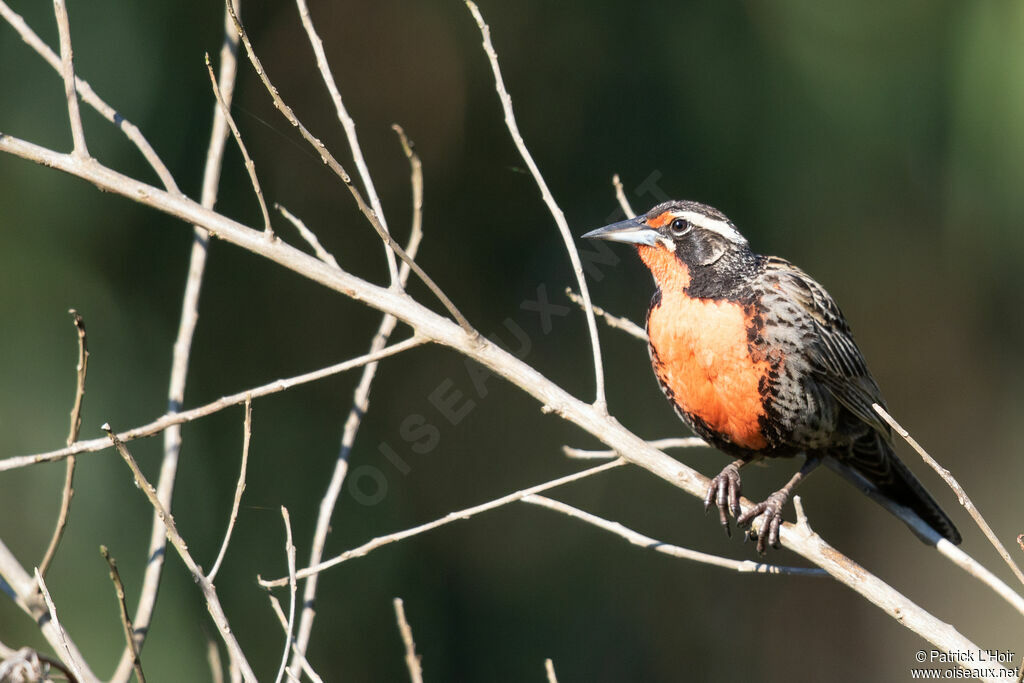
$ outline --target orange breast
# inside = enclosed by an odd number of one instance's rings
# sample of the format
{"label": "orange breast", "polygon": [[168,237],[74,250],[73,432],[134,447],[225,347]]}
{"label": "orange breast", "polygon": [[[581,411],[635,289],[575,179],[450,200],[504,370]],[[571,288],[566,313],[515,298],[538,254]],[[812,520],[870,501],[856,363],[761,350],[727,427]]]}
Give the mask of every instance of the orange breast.
{"label": "orange breast", "polygon": [[[648,324],[650,342],[656,354],[654,369],[682,411],[697,416],[712,429],[724,435],[737,445],[756,450],[768,446],[758,423],[764,412],[758,385],[771,368],[768,360],[751,358],[747,340],[748,314],[742,306],[732,302],[695,299],[688,296],[683,290],[689,281],[685,266],[654,262],[664,258],[665,251],[658,248],[641,248],[641,256],[655,274],[662,289],[661,301],[650,313]],[[667,267],[675,271],[673,277],[658,277],[660,269]]]}

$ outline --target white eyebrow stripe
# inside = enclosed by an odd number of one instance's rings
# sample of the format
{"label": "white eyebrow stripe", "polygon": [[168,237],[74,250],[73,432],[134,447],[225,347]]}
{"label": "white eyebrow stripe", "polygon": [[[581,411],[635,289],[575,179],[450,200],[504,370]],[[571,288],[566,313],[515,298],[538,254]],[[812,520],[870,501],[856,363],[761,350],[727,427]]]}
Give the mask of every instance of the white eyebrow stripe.
{"label": "white eyebrow stripe", "polygon": [[732,242],[739,244],[746,244],[747,240],[726,220],[716,219],[705,214],[691,211],[680,211],[678,215],[694,225],[716,233],[722,236]]}

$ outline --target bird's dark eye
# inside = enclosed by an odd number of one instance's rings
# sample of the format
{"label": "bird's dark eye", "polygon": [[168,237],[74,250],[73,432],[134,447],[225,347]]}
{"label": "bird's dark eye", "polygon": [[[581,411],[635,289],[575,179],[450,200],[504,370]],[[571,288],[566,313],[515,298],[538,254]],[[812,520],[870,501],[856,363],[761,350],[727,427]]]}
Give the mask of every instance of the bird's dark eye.
{"label": "bird's dark eye", "polygon": [[669,228],[673,236],[678,237],[683,235],[690,230],[691,224],[683,218],[675,218],[670,224]]}

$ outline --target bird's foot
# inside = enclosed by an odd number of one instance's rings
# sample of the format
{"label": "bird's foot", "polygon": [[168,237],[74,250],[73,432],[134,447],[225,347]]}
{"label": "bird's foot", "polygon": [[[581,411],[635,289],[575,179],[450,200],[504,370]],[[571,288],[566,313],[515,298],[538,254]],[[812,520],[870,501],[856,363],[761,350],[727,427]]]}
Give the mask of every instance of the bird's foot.
{"label": "bird's foot", "polygon": [[741,480],[739,470],[742,461],[735,461],[728,465],[715,477],[711,481],[708,488],[704,503],[705,513],[710,509],[713,501],[719,510],[720,522],[728,536],[732,536],[728,519],[729,511],[736,518],[740,513],[739,501],[741,494]]}
{"label": "bird's foot", "polygon": [[782,522],[782,510],[789,498],[789,491],[781,490],[772,494],[764,501],[756,505],[741,516],[737,517],[737,526],[742,528],[751,524],[756,518],[761,517],[761,521],[757,533],[757,552],[761,555],[765,554],[768,545],[778,549],[780,542],[779,535]]}

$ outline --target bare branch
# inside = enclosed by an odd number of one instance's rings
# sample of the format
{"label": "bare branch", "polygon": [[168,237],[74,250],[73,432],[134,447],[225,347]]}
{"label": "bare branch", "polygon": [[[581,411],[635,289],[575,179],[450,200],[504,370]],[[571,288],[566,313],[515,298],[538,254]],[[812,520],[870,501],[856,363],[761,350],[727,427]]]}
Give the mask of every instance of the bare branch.
{"label": "bare branch", "polygon": [[[697,437],[680,437],[654,440],[647,442],[649,446],[661,450],[676,448],[689,448],[708,447],[708,443]],[[575,459],[608,459],[619,455],[616,451],[608,450],[588,450],[563,445],[562,450],[567,457]]]}
{"label": "bare branch", "polygon": [[281,511],[286,533],[285,551],[287,560],[289,594],[290,598],[284,650],[278,673],[275,680],[279,683],[283,680],[293,639],[293,635],[297,592],[296,569],[296,552],[293,542],[292,532],[289,515],[286,507],[281,506]]}
{"label": "bare branch", "polygon": [[39,590],[46,604],[50,620],[59,635],[63,651],[62,661],[70,668],[76,678],[82,680],[82,669],[68,642],[66,631],[60,622],[57,613],[55,604],[51,596],[45,583],[44,579],[37,569],[35,571],[35,579]]}
{"label": "bare branch", "polygon": [[69,683],[78,683],[78,679],[71,670],[59,661],[38,652],[29,647],[24,647],[19,650],[7,652],[0,648],[0,655],[3,659],[0,663],[0,681],[8,682],[21,681],[52,681],[51,669],[59,671]]}
{"label": "bare branch", "polygon": [[[175,413],[182,408],[193,339],[198,320],[199,301],[208,254],[209,232],[194,223],[192,245],[177,334],[172,353],[172,362],[168,386],[168,413]],[[143,646],[154,612],[166,551],[166,531],[154,511],[151,527],[146,567],[135,613],[136,641],[139,648]],[[216,203],[219,186],[224,151],[228,135],[228,126],[220,105],[214,106],[211,130],[205,162],[200,205],[211,211]],[[163,455],[157,486],[158,497],[167,509],[171,507],[181,444],[180,424],[171,424],[164,433]],[[230,107],[236,82],[238,36],[225,10],[222,47],[219,56],[219,87],[224,103]],[[118,682],[126,680],[130,675],[131,651],[126,647],[112,679]]]}
{"label": "bare branch", "polygon": [[1024,583],[1024,574],[1011,557],[1009,553],[959,483],[947,469],[943,467],[927,453],[913,437],[880,405],[876,403],[871,406],[886,422],[892,429],[898,433],[947,484],[957,496],[960,504],[967,510],[984,534],[1016,576],[1018,580]]}
{"label": "bare branch", "polygon": [[[611,314],[599,306],[593,305],[592,308],[596,315],[603,318],[609,327],[621,330],[634,337],[643,341],[647,341],[648,337],[645,330],[628,319]],[[571,301],[586,310],[586,305],[582,298],[570,288],[566,288],[565,293]]]}
{"label": "bare branch", "polygon": [[632,544],[650,549],[678,558],[728,569],[742,573],[752,573],[824,577],[829,575],[823,570],[816,568],[808,568],[773,565],[758,562],[733,560],[661,542],[628,528],[617,522],[612,522],[559,501],[535,494],[523,498],[522,502],[541,506],[558,512],[618,535]]}
{"label": "bare branch", "polygon": [[[348,469],[348,460],[363,416],[368,411],[370,390],[378,366],[377,362],[366,365],[359,383],[354,393],[353,402],[344,427],[340,451],[326,492],[321,502],[310,555],[309,566],[317,565],[322,559],[330,524]],[[423,193],[422,166],[403,130],[395,124],[404,151],[410,162],[413,212],[413,218],[407,252],[414,259],[422,239],[422,199]],[[313,623],[316,615],[314,605],[319,576],[314,574],[306,580],[303,597],[303,608],[296,640],[296,652],[305,653],[311,636]],[[398,322],[393,315],[385,315],[371,343],[370,353],[383,349]],[[409,276],[409,266],[403,262],[399,275],[399,282],[403,288]],[[293,660],[291,669],[295,669],[297,661]]]}
{"label": "bare branch", "polygon": [[208,610],[228,649],[229,655],[241,672],[246,682],[257,680],[229,625],[213,584],[208,580],[189,552],[187,545],[177,529],[173,518],[159,499],[156,490],[144,476],[130,452],[108,424],[104,424],[102,428],[131,470],[136,484],[147,498],[166,529],[167,536],[205,597]]}
{"label": "bare branch", "polygon": [[475,3],[470,0],[465,0],[467,6],[475,19],[483,38],[483,47],[491,65],[496,87],[504,112],[506,125],[515,144],[541,192],[543,199],[554,219],[565,244],[583,301],[592,348],[596,390],[596,395],[593,405],[599,414],[607,414],[607,404],[605,393],[603,364],[594,313],[588,287],[583,274],[582,265],[573,239],[562,211],[553,197],[545,181],[524,142],[517,125],[512,107],[511,99],[505,87],[496,52],[492,43],[489,29]]}
{"label": "bare branch", "polygon": [[[339,90],[336,84],[323,48],[323,44],[314,26],[305,0],[296,0],[300,18],[314,52],[318,69],[333,101],[337,116],[344,129],[358,173],[362,182],[371,206],[385,233],[390,234],[382,207],[371,176],[363,156],[356,131],[356,124],[345,107]],[[392,286],[398,287],[398,274],[393,250],[389,246],[386,250],[387,262]]]}
{"label": "bare branch", "polygon": [[110,577],[113,582],[118,603],[120,617],[123,628],[128,649],[132,651],[132,665],[139,683],[145,683],[145,679],[131,621],[126,602],[125,590],[115,560],[110,554],[106,546],[101,546],[100,552],[108,564]]}
{"label": "bare branch", "polygon": [[230,109],[223,99],[207,53],[205,57],[205,63],[215,98],[229,127],[243,157],[246,169],[258,202],[264,226],[264,232],[268,239],[273,239],[274,235],[265,201],[255,170],[255,165],[248,152],[233,118],[230,113]]}
{"label": "bare branch", "polygon": [[1024,596],[1016,592],[989,570],[962,550],[961,548],[950,543],[937,545],[937,550],[970,575],[977,579],[990,588],[1021,614],[1024,615]]}
{"label": "bare branch", "polygon": [[[473,516],[520,500],[532,494],[544,491],[624,465],[627,460],[620,458],[614,461],[590,468],[524,489],[473,507],[449,513],[443,517],[422,525],[376,538],[358,547],[345,552],[334,558],[298,571],[297,578],[303,578],[325,570],[354,558],[362,557],[381,547],[434,529],[454,522],[468,519]],[[267,589],[287,585],[287,578],[272,580],[259,579],[259,584]]]}
{"label": "bare branch", "polygon": [[[305,656],[295,648],[295,644],[293,640],[292,645],[293,658],[297,660],[303,671],[314,683],[323,683],[321,677],[312,668]],[[268,592],[268,598],[272,609],[277,617],[280,624],[283,630],[287,632],[288,626],[288,620],[283,611],[278,600],[273,594]],[[294,674],[292,672],[293,665],[286,670],[288,677],[295,679]]]}
{"label": "bare branch", "polygon": [[245,403],[243,431],[243,442],[241,468],[233,499],[227,530],[218,554],[213,566],[206,577],[213,584],[227,550],[237,517],[241,498],[246,486],[246,476],[251,438],[251,397],[247,397]]}
{"label": "bare branch", "polygon": [[278,211],[296,228],[300,235],[313,249],[318,258],[329,265],[340,269],[340,265],[336,261],[335,257],[323,248],[315,234],[307,227],[303,221],[294,215],[279,203],[275,203],[274,207]]}
{"label": "bare branch", "polygon": [[612,180],[615,191],[616,198],[627,218],[632,218],[636,215],[626,198],[620,178],[618,174],[614,174]]}
{"label": "bare branch", "polygon": [[70,415],[70,424],[67,444],[70,445],[78,439],[81,423],[81,412],[84,399],[89,353],[87,343],[87,337],[83,317],[75,310],[70,308],[69,312],[72,316],[78,339],[78,359],[76,367],[76,389],[75,398]]}
{"label": "bare branch", "polygon": [[75,681],[75,676],[61,664],[42,656],[30,647],[24,647],[18,650],[14,650],[0,644],[0,681],[49,681],[49,675],[48,666],[53,664],[55,668],[63,672],[69,681]]}
{"label": "bare branch", "polygon": [[[384,348],[377,352],[371,353],[331,366],[290,378],[277,380],[271,383],[223,397],[215,401],[187,411],[166,414],[150,423],[118,434],[118,439],[126,442],[160,433],[173,425],[180,425],[213,414],[231,406],[244,403],[247,399],[260,397],[286,390],[293,387],[359,367],[426,343],[426,338],[414,336],[408,339]],[[112,446],[108,439],[101,438],[77,442],[71,447],[39,454],[13,457],[0,460],[0,471],[20,468],[41,462],[57,461],[73,455],[104,450]]]}
{"label": "bare branch", "polygon": [[[87,82],[76,76],[75,82],[78,95],[108,121],[116,125],[137,148],[156,173],[167,190],[174,193],[180,192],[171,174],[136,126],[122,116],[95,93]],[[25,22],[21,16],[11,10],[4,1],[0,0],[0,16],[18,32],[22,39],[56,71],[62,74],[62,64],[60,59]]]}
{"label": "bare branch", "polygon": [[48,615],[48,607],[40,592],[38,582],[22,566],[4,543],[0,539],[0,585],[5,593],[27,614],[37,623],[42,634],[55,652],[68,650],[80,667],[82,681],[91,683],[99,680],[89,668],[87,663],[72,640]]}
{"label": "bare branch", "polygon": [[[403,128],[398,123],[392,124],[392,128],[399,137],[400,143],[410,165],[410,184],[412,192],[412,218],[409,243],[406,249],[410,256],[414,259],[422,234],[423,195],[424,191],[422,164],[420,157],[415,151],[415,145],[407,136]],[[408,273],[406,269],[401,281],[403,288],[408,277]],[[407,264],[403,264],[403,268],[407,268]]]}
{"label": "bare branch", "polygon": [[54,10],[59,33],[59,38],[61,57],[61,71],[65,86],[65,94],[73,141],[73,156],[79,159],[88,159],[89,155],[80,114],[73,63],[73,55],[67,11],[64,0],[54,0]]}
{"label": "bare branch", "polygon": [[221,660],[219,648],[217,642],[212,637],[207,637],[207,659],[210,667],[212,683],[223,683],[223,666]]}
{"label": "bare branch", "polygon": [[549,658],[545,660],[545,670],[547,678],[548,683],[557,683],[557,679],[552,659]]}
{"label": "bare branch", "polygon": [[407,621],[404,609],[404,604],[401,598],[394,598],[393,603],[397,622],[405,650],[405,659],[407,668],[409,672],[411,683],[423,683],[421,659],[416,653],[414,640],[411,628]]}
{"label": "bare branch", "polygon": [[348,174],[320,140],[314,137],[298,119],[292,110],[281,98],[276,88],[270,81],[262,64],[254,51],[247,35],[228,5],[228,10],[235,22],[250,61],[278,109],[303,137],[318,153],[325,164],[339,177],[349,190],[360,210],[383,241],[385,245],[402,259],[431,291],[448,311],[463,330],[475,341],[480,336],[477,332],[443,291],[423,270],[392,238],[375,213],[366,203]]}
{"label": "bare branch", "polygon": [[[77,441],[81,424],[81,410],[83,405],[89,353],[87,346],[86,332],[83,319],[75,310],[71,309],[78,340],[78,359],[76,369],[76,389],[74,402],[70,415],[70,426],[66,444],[70,446]],[[73,483],[76,462],[74,457],[69,457],[66,462],[65,477],[62,493],[61,505],[55,529],[43,558],[39,566],[39,573],[45,577],[49,567],[53,560],[67,524],[72,499],[74,494]]]}

